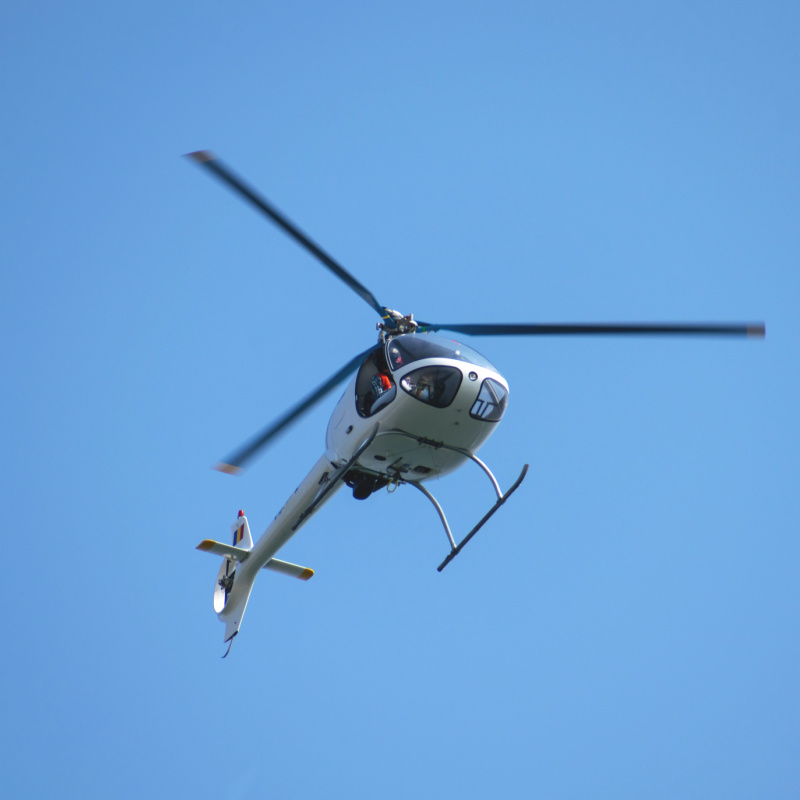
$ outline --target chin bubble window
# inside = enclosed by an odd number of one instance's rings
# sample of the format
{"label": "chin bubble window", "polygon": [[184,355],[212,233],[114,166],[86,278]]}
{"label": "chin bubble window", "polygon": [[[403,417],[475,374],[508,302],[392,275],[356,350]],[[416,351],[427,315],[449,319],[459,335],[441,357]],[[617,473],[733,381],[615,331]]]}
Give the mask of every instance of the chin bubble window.
{"label": "chin bubble window", "polygon": [[483,382],[478,396],[470,411],[470,416],[481,420],[495,422],[501,419],[506,409],[508,398],[508,392],[500,383],[488,377]]}
{"label": "chin bubble window", "polygon": [[420,401],[438,408],[444,408],[450,405],[453,401],[461,384],[462,374],[458,368],[447,366],[431,366],[418,369],[404,376],[400,383],[402,389]]}

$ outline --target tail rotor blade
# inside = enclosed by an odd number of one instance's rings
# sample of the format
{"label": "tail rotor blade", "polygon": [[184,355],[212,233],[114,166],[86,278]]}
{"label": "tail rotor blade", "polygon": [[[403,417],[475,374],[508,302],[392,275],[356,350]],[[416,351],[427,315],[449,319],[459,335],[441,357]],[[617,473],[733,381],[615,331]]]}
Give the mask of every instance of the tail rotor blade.
{"label": "tail rotor blade", "polygon": [[233,453],[224,461],[215,465],[215,469],[230,474],[237,474],[242,471],[246,463],[261,451],[279,434],[295,422],[321,400],[342,381],[358,368],[365,358],[376,349],[374,345],[351,360],[324,383],[286,412],[252,439]]}

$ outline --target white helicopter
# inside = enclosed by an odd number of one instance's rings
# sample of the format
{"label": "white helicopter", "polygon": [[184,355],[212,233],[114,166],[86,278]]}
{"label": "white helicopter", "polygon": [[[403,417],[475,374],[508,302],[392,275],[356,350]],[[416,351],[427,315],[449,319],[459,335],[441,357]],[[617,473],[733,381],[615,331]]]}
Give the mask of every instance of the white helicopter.
{"label": "white helicopter", "polygon": [[[308,581],[314,570],[277,559],[276,554],[310,517],[345,484],[352,488],[355,499],[365,499],[380,488],[413,485],[431,501],[440,517],[451,550],[437,569],[442,570],[522,483],[528,468],[526,464],[513,484],[504,494],[489,468],[475,454],[494,431],[506,410],[510,390],[505,379],[485,357],[466,345],[434,334],[441,330],[470,335],[696,335],[765,337],[765,324],[649,324],[436,324],[421,322],[379,304],[374,295],[273,206],[252,189],[208,150],[187,154],[266,215],[368,303],[380,315],[378,342],[350,360],[343,368],[215,468],[234,475],[279,434],[355,372],[329,419],[324,453],[255,544],[243,510],[232,527],[231,544],[206,539],[196,548],[223,557],[214,587],[214,608],[225,627],[224,642],[228,644],[227,655],[240,627],[255,579],[262,568]],[[457,543],[441,506],[423,483],[455,470],[470,460],[484,471],[496,492],[496,502],[468,534]]]}

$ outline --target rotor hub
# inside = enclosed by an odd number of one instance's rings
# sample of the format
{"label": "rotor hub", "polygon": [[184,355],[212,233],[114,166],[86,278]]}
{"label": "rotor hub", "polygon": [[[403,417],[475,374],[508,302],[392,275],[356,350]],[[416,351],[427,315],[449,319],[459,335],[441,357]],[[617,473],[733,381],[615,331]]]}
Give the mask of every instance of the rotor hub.
{"label": "rotor hub", "polygon": [[399,312],[384,307],[383,321],[377,324],[376,328],[380,331],[380,341],[383,342],[395,336],[412,333],[416,331],[418,324],[413,318],[413,314],[403,315]]}

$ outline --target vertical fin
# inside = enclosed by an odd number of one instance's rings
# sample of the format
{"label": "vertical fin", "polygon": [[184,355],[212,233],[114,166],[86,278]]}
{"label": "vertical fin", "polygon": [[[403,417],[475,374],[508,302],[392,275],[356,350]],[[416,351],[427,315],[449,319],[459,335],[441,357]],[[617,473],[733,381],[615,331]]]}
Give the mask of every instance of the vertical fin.
{"label": "vertical fin", "polygon": [[224,659],[227,657],[230,652],[232,646],[233,640],[238,632],[238,631],[232,635],[228,641],[228,647],[225,653],[221,658]]}
{"label": "vertical fin", "polygon": [[232,540],[233,546],[248,550],[251,550],[253,546],[253,541],[248,522],[243,510],[240,510],[236,522],[231,526]]}
{"label": "vertical fin", "polygon": [[229,642],[237,635],[245,612],[253,585],[253,577],[248,580],[235,584],[233,592],[234,595],[222,611],[218,613],[218,617],[225,625],[224,642]]}

